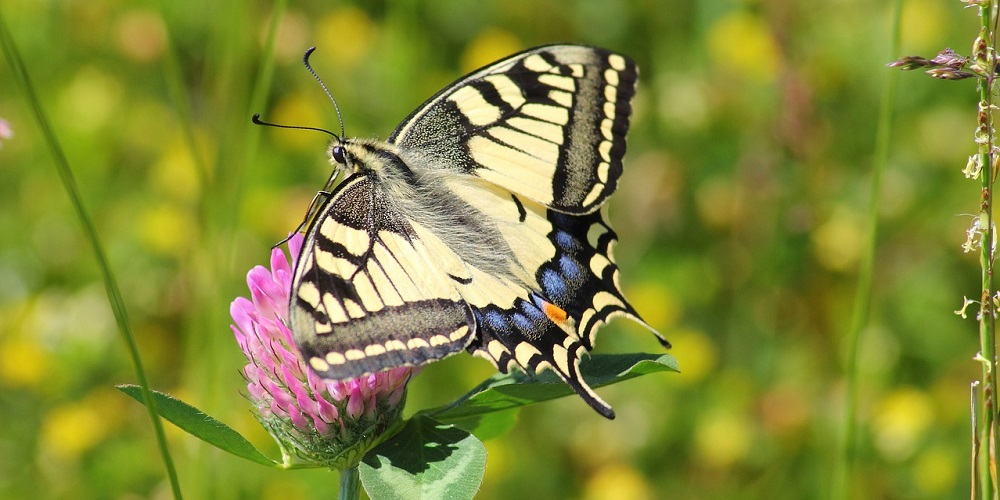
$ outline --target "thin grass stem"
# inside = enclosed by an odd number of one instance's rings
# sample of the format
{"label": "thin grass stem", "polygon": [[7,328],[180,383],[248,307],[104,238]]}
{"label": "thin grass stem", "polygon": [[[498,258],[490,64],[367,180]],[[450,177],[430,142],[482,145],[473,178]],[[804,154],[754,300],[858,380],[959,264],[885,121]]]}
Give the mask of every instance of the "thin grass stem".
{"label": "thin grass stem", "polygon": [[111,308],[121,335],[131,359],[147,412],[153,428],[175,500],[182,498],[180,486],[163,430],[149,386],[137,344],[129,320],[125,304],[108,260],[101,244],[94,224],[84,204],[67,158],[61,147],[54,130],[40,102],[26,67],[3,15],[0,10],[0,43],[14,78],[23,91],[48,147],[54,158],[56,169],[86,237],[90,243],[103,279]]}
{"label": "thin grass stem", "polygon": [[[878,239],[878,210],[883,172],[886,166],[890,144],[893,111],[898,78],[896,72],[890,72],[886,78],[881,97],[876,134],[875,151],[869,187],[868,230],[865,249],[861,259],[851,321],[845,340],[846,346],[845,374],[847,379],[842,430],[839,438],[837,459],[835,463],[834,482],[831,489],[831,499],[848,499],[849,482],[855,463],[855,445],[857,430],[856,417],[859,393],[858,347],[862,331],[869,320],[872,291],[873,271]],[[891,37],[889,45],[889,54],[897,54],[900,43],[900,31],[902,0],[896,0],[894,4]]]}
{"label": "thin grass stem", "polygon": [[980,339],[983,364],[983,386],[978,419],[978,471],[979,491],[983,498],[997,498],[997,480],[990,467],[990,449],[1000,449],[997,443],[1000,436],[994,429],[998,422],[997,406],[995,400],[997,386],[995,325],[996,309],[994,302],[994,282],[993,278],[995,229],[994,225],[992,199],[994,181],[995,136],[993,124],[992,97],[996,73],[996,26],[997,4],[995,0],[986,3],[980,7],[981,32],[973,49],[973,58],[982,63],[985,76],[979,83],[980,100],[978,116],[977,142],[979,143],[978,160],[983,167],[980,177],[982,186],[980,219],[981,223],[980,256],[982,276],[979,318]]}

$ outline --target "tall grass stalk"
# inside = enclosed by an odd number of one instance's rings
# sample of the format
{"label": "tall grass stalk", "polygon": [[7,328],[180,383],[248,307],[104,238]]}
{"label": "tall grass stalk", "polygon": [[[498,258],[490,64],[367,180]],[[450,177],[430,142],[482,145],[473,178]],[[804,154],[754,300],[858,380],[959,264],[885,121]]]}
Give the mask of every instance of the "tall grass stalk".
{"label": "tall grass stalk", "polygon": [[[834,464],[833,484],[830,491],[832,499],[845,499],[849,497],[849,484],[856,461],[855,446],[857,435],[857,413],[859,386],[858,347],[861,334],[869,319],[872,290],[872,279],[878,236],[878,211],[883,173],[887,162],[892,126],[892,114],[899,74],[892,72],[886,78],[882,92],[876,134],[875,150],[869,188],[868,227],[866,246],[861,259],[851,321],[845,340],[845,372],[847,383],[843,409],[842,428],[839,437],[837,459]],[[892,29],[889,46],[890,55],[899,53],[902,0],[895,0],[893,8]]]}
{"label": "tall grass stalk", "polygon": [[982,390],[977,402],[979,407],[976,433],[978,443],[973,444],[977,466],[974,472],[973,495],[977,490],[983,499],[997,498],[997,480],[991,469],[991,449],[1000,451],[1000,435],[995,428],[998,422],[998,410],[995,400],[997,390],[995,322],[996,310],[993,275],[995,259],[994,246],[995,232],[992,201],[993,183],[995,177],[996,139],[993,124],[993,106],[992,97],[996,76],[996,62],[997,0],[991,0],[980,3],[981,31],[973,46],[973,62],[983,70],[979,83],[980,98],[977,119],[976,141],[978,145],[978,161],[981,168],[980,177],[982,185],[979,222],[981,230],[979,243],[982,277],[979,318],[982,367]]}
{"label": "tall grass stalk", "polygon": [[994,459],[996,449],[1000,451],[1000,434],[997,430],[1000,420],[995,399],[997,392],[997,351],[995,327],[1000,297],[994,283],[996,232],[993,210],[993,188],[997,173],[997,149],[994,125],[994,111],[993,94],[996,90],[997,54],[998,0],[963,0],[967,7],[979,8],[980,30],[972,45],[971,57],[962,56],[950,49],[944,49],[932,59],[915,56],[905,56],[889,65],[907,70],[925,69],[927,74],[939,79],[950,80],[977,79],[979,94],[977,105],[977,124],[974,137],[978,152],[970,158],[963,172],[967,178],[980,180],[979,212],[968,231],[964,248],[967,253],[978,249],[981,268],[981,292],[978,301],[966,299],[959,312],[964,319],[967,306],[978,302],[977,319],[979,323],[980,350],[975,359],[982,364],[982,379],[972,385],[971,499],[1000,499]]}
{"label": "tall grass stalk", "polygon": [[49,150],[53,155],[57,172],[73,207],[86,238],[90,243],[103,279],[111,308],[122,338],[126,345],[152,426],[171,487],[174,498],[179,500],[182,496],[176,472],[168,447],[163,429],[147,379],[140,354],[128,316],[124,301],[90,215],[85,207],[69,163],[38,97],[26,67],[3,15],[0,10],[0,43],[13,76],[23,92]]}
{"label": "tall grass stalk", "polygon": [[[224,2],[212,5],[207,27],[211,42],[206,44],[206,87],[192,90],[181,58],[181,33],[171,29],[171,6],[164,0],[160,9],[168,27],[168,49],[164,55],[163,76],[170,95],[170,103],[178,121],[185,144],[198,172],[200,196],[193,228],[187,264],[192,279],[190,283],[191,309],[183,332],[185,368],[182,382],[198,400],[212,411],[222,411],[238,395],[235,376],[230,365],[217,362],[235,349],[227,327],[229,294],[221,292],[233,274],[233,260],[240,233],[238,229],[247,171],[255,157],[260,131],[249,120],[254,111],[261,111],[272,82],[278,31],[287,6],[287,0],[276,0],[271,7],[270,20],[262,41],[255,29],[248,32],[242,20],[253,15],[252,25],[257,25],[256,14],[249,13],[241,2]],[[199,446],[190,457],[184,485],[198,497],[236,498],[240,493],[220,487],[220,476],[231,472],[216,465],[211,448]],[[256,53],[258,41],[264,42],[261,53]],[[256,65],[256,78],[248,68]]]}
{"label": "tall grass stalk", "polygon": [[[279,28],[287,7],[287,0],[278,0],[274,3],[261,56],[259,69],[251,89],[249,108],[250,112],[260,112],[266,106],[266,97],[271,88],[275,63],[275,48]],[[262,127],[247,125],[246,132],[244,136],[244,158],[256,158]],[[234,188],[232,206],[238,206],[242,199],[245,185],[244,179],[247,168],[246,163],[240,163],[234,171],[233,184]],[[232,210],[226,227],[235,227],[238,211]],[[230,230],[226,236],[231,236],[236,231]],[[235,251],[237,245],[232,245],[230,250]]]}

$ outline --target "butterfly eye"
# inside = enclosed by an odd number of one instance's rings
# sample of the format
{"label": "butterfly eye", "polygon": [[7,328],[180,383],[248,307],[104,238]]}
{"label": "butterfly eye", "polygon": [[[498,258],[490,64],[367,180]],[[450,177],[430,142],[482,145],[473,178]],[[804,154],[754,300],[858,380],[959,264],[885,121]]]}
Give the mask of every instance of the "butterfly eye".
{"label": "butterfly eye", "polygon": [[339,145],[335,145],[331,150],[331,155],[336,162],[340,164],[346,164],[346,161],[344,153],[344,148]]}

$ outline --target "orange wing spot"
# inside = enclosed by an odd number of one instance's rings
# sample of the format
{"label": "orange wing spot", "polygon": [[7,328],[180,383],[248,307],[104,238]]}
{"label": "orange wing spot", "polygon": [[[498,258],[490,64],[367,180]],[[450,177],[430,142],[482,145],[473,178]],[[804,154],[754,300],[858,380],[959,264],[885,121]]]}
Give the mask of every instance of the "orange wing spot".
{"label": "orange wing spot", "polygon": [[567,317],[566,311],[559,307],[554,304],[548,302],[544,302],[543,310],[547,317],[557,324],[560,324],[566,321]]}

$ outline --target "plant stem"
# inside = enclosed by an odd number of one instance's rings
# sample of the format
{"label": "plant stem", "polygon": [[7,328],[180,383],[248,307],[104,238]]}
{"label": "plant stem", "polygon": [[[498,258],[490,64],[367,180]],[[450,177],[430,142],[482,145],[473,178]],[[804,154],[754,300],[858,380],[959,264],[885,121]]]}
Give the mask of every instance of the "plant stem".
{"label": "plant stem", "polygon": [[360,483],[358,466],[356,465],[340,472],[340,487],[339,500],[358,500],[360,497]]}
{"label": "plant stem", "polygon": [[174,498],[181,499],[182,495],[176,471],[170,454],[165,435],[147,379],[135,337],[128,316],[124,300],[92,219],[84,204],[67,158],[45,113],[13,37],[1,12],[0,15],[0,44],[15,80],[21,87],[42,133],[43,138],[55,160],[55,166],[85,236],[90,244],[103,279],[110,306],[133,366],[136,378],[141,390],[145,407],[152,426]]}
{"label": "plant stem", "polygon": [[981,498],[988,499],[996,498],[997,482],[990,468],[990,448],[999,449],[1000,433],[994,432],[998,419],[995,397],[997,387],[995,321],[993,270],[995,232],[992,205],[992,188],[995,177],[994,166],[995,136],[993,126],[992,95],[996,73],[995,43],[997,6],[995,0],[980,7],[981,31],[973,48],[975,61],[981,65],[985,77],[979,81],[980,99],[978,117],[977,141],[979,145],[978,160],[982,166],[981,175],[981,196],[980,227],[982,231],[980,240],[982,277],[979,318],[980,339],[983,368],[983,388],[980,394],[977,436],[978,444],[977,470]]}
{"label": "plant stem", "polygon": [[[830,498],[837,500],[848,498],[851,472],[855,464],[854,448],[857,431],[856,413],[859,389],[858,356],[858,346],[862,330],[868,322],[870,309],[874,263],[878,237],[878,209],[882,175],[886,167],[891,137],[892,113],[898,77],[896,73],[889,73],[882,93],[876,133],[875,151],[869,188],[868,231],[865,251],[860,264],[850,327],[845,338],[845,374],[847,382],[843,414],[843,422],[838,443],[837,458],[834,462]],[[894,7],[893,26],[889,47],[890,54],[896,54],[899,46],[902,0],[896,0]]]}

